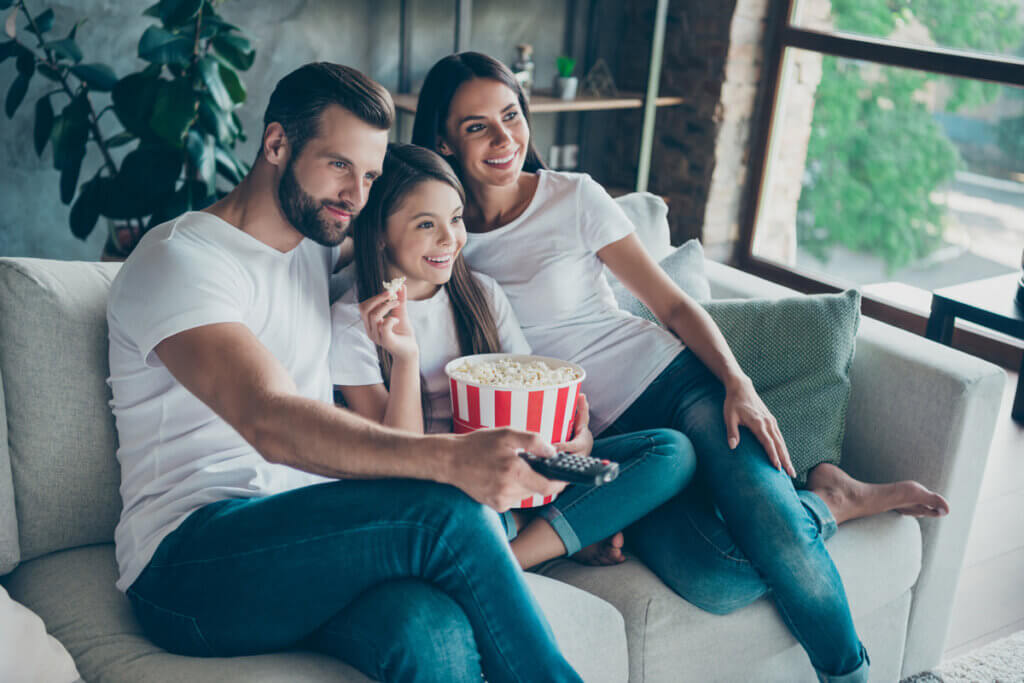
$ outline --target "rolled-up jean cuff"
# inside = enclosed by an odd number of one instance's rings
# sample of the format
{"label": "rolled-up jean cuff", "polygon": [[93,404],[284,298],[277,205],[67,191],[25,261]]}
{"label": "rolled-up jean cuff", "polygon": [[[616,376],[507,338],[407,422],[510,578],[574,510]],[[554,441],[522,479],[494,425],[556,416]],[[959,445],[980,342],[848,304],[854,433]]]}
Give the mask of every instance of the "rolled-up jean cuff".
{"label": "rolled-up jean cuff", "polygon": [[799,490],[798,495],[802,503],[811,509],[819,523],[821,536],[822,540],[827,540],[836,534],[837,528],[837,521],[825,502],[816,494],[807,490]]}
{"label": "rolled-up jean cuff", "polygon": [[518,534],[518,530],[516,522],[512,512],[509,510],[499,514],[506,533],[507,539],[510,542],[516,538]]}
{"label": "rolled-up jean cuff", "polygon": [[866,650],[862,644],[861,649],[862,663],[852,671],[848,673],[840,675],[832,675],[826,674],[820,671],[816,671],[817,677],[821,683],[865,683],[869,680],[870,666],[870,659]]}
{"label": "rolled-up jean cuff", "polygon": [[553,505],[549,504],[540,508],[538,511],[539,516],[546,520],[560,538],[565,546],[567,555],[571,555],[581,550],[582,546],[580,541],[577,535],[560,510]]}

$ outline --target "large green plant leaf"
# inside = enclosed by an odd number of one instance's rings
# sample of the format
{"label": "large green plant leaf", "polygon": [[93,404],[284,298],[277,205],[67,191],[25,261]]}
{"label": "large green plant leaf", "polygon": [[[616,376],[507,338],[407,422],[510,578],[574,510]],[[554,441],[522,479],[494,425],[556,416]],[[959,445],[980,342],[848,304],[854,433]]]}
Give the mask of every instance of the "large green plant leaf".
{"label": "large green plant leaf", "polygon": [[215,151],[217,170],[220,174],[234,184],[238,184],[244,177],[248,170],[237,158],[230,149],[218,145]]}
{"label": "large green plant leaf", "polygon": [[69,158],[65,163],[61,171],[60,182],[60,196],[62,203],[69,204],[74,197],[82,162],[85,155],[85,147],[83,146],[78,154]]}
{"label": "large green plant leaf", "polygon": [[149,76],[144,73],[134,73],[119,80],[112,89],[112,99],[116,115],[126,129],[138,137],[145,138],[152,135],[149,125],[149,121],[152,114],[158,88],[158,79],[154,76]]}
{"label": "large green plant leaf", "polygon": [[49,94],[40,98],[36,104],[34,130],[34,142],[37,155],[41,155],[49,139],[53,128],[54,120],[54,114]]}
{"label": "large green plant leaf", "polygon": [[255,51],[246,37],[232,33],[222,33],[213,38],[211,42],[213,49],[232,66],[242,71],[248,70],[253,64],[255,57]]}
{"label": "large green plant leaf", "polygon": [[35,23],[40,34],[48,32],[53,28],[55,17],[54,9],[48,9],[35,17]]}
{"label": "large green plant leaf", "polygon": [[95,178],[82,184],[78,197],[71,208],[69,219],[72,234],[83,241],[89,236],[94,228],[100,214],[100,209],[103,185],[100,178]]}
{"label": "large green plant leaf", "polygon": [[34,74],[36,66],[34,54],[27,48],[20,46],[17,53],[16,66],[17,72],[22,75],[29,77]]}
{"label": "large green plant leaf", "polygon": [[10,8],[14,1],[15,0],[0,0],[0,10],[5,10],[9,8]]}
{"label": "large green plant leaf", "polygon": [[116,148],[132,142],[133,141],[139,139],[135,135],[127,131],[123,131],[106,140],[107,148]]}
{"label": "large green plant leaf", "polygon": [[225,145],[233,144],[237,136],[237,131],[229,114],[218,107],[211,96],[207,93],[202,93],[200,97],[199,114],[199,122],[204,130],[214,135],[218,142]]}
{"label": "large green plant leaf", "polygon": [[82,60],[83,56],[81,50],[73,38],[68,38],[46,43],[45,46],[56,54],[58,58],[68,59],[77,64]]}
{"label": "large green plant leaf", "polygon": [[224,110],[230,110],[233,105],[233,100],[220,74],[219,64],[216,59],[211,56],[205,56],[199,62],[199,70],[203,81],[214,100],[219,107]]}
{"label": "large green plant leaf", "polygon": [[138,148],[126,155],[117,174],[105,190],[101,205],[101,214],[116,219],[124,219],[148,216],[174,192],[176,182],[181,172],[182,160],[181,154],[164,146],[141,144]]}
{"label": "large green plant leaf", "polygon": [[203,180],[208,188],[212,188],[214,185],[216,170],[215,142],[213,136],[208,134],[202,135],[195,130],[189,130],[186,141],[186,147],[190,161],[197,171],[199,178]]}
{"label": "large green plant leaf", "polygon": [[193,42],[187,36],[170,32],[156,26],[151,26],[144,33],[140,40],[138,48],[138,57],[157,64],[171,64],[186,65],[191,61]]}
{"label": "large green plant leaf", "polygon": [[106,65],[95,63],[81,64],[73,66],[70,70],[80,79],[88,84],[91,89],[99,91],[107,92],[111,91],[118,80],[116,75],[112,69]]}
{"label": "large green plant leaf", "polygon": [[185,136],[197,115],[199,102],[197,95],[188,84],[182,81],[161,81],[157,82],[158,86],[152,114],[149,120],[149,126],[156,135],[169,145],[178,148],[182,147]]}
{"label": "large green plant leaf", "polygon": [[12,118],[15,112],[20,105],[26,94],[31,77],[25,74],[19,72],[8,91],[5,102],[5,111],[8,118]]}
{"label": "large green plant leaf", "polygon": [[219,71],[221,78],[227,89],[232,101],[236,104],[240,104],[245,101],[247,94],[246,88],[235,70],[229,66],[219,64]]}
{"label": "large green plant leaf", "polygon": [[203,4],[203,0],[162,0],[158,4],[159,16],[164,25],[168,27],[175,27],[183,24],[195,18]]}
{"label": "large green plant leaf", "polygon": [[75,97],[69,104],[64,107],[60,116],[56,118],[51,135],[53,146],[53,163],[55,169],[61,170],[74,163],[75,159],[84,156],[89,133],[89,107],[88,102],[83,93]]}
{"label": "large green plant leaf", "polygon": [[0,44],[0,63],[4,62],[7,59],[16,55],[18,45],[14,39]]}

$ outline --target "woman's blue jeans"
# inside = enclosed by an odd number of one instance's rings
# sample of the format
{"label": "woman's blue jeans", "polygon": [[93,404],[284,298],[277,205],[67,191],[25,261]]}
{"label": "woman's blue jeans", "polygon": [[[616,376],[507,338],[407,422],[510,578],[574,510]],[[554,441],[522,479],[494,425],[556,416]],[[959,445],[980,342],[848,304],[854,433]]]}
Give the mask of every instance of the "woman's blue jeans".
{"label": "woman's blue jeans", "polygon": [[[696,457],[689,439],[674,429],[650,429],[596,439],[591,454],[594,458],[611,460],[619,463],[619,475],[615,480],[599,487],[570,485],[551,503],[526,513],[535,514],[547,521],[562,540],[568,554],[572,554],[627,527],[676,495],[690,482],[696,467]],[[503,520],[509,539],[513,540],[518,532],[511,514],[505,513]]]}
{"label": "woman's blue jeans", "polygon": [[796,491],[788,475],[773,468],[763,448],[751,431],[741,427],[740,442],[735,450],[729,449],[723,411],[725,391],[721,383],[689,349],[685,349],[603,435],[627,433],[656,426],[671,426],[688,436],[698,454],[694,484],[630,528],[626,535],[629,548],[673,590],[700,608],[721,615],[746,605],[771,591],[783,619],[807,653],[821,680],[849,683],[868,679],[869,660],[855,630],[842,582],[823,541],[835,533],[836,521],[820,497],[808,491]]}
{"label": "woman's blue jeans", "polygon": [[127,591],[143,630],[156,644],[175,653],[199,656],[234,656],[271,652],[297,646],[313,647],[345,660],[369,675],[382,680],[480,681],[482,669],[490,682],[581,681],[564,657],[510,550],[497,514],[454,487],[430,482],[392,479],[329,482],[262,498],[222,500],[198,509],[162,542],[146,569]]}

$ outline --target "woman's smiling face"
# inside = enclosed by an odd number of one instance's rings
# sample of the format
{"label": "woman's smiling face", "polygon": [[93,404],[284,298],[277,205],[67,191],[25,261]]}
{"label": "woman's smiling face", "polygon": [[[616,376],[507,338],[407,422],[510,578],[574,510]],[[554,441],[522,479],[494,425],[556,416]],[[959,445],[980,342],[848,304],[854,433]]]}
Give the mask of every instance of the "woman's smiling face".
{"label": "woman's smiling face", "polygon": [[455,156],[462,168],[464,180],[485,185],[506,185],[516,182],[521,172],[529,146],[530,131],[515,92],[500,81],[484,78],[476,78],[465,82],[457,89],[450,103],[445,128],[446,134],[439,147],[442,154]]}

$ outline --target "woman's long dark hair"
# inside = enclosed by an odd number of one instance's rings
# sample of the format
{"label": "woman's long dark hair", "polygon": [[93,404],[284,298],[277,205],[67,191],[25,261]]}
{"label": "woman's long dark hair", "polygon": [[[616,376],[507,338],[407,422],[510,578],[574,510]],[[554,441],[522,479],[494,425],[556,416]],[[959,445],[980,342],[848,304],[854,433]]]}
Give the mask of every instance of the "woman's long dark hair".
{"label": "woman's long dark hair", "polygon": [[[354,256],[358,297],[361,302],[383,292],[383,281],[387,276],[386,238],[388,217],[398,210],[409,193],[420,184],[427,181],[439,181],[451,186],[465,204],[465,191],[449,165],[436,153],[413,144],[390,143],[383,164],[382,175],[372,186],[366,204],[353,223]],[[501,351],[497,326],[487,298],[477,279],[473,276],[460,253],[453,262],[451,279],[444,286],[450,301],[461,354],[490,353]],[[391,357],[383,348],[378,347],[378,357],[385,385],[390,387]],[[423,393],[424,418],[428,419],[428,404]]]}
{"label": "woman's long dark hair", "polygon": [[[467,81],[479,78],[491,79],[501,82],[514,92],[531,133],[523,170],[531,173],[547,168],[536,149],[533,140],[528,102],[518,82],[507,66],[490,56],[476,52],[462,52],[442,58],[430,69],[422,86],[418,101],[412,136],[413,143],[440,154],[439,142],[447,134],[446,123],[452,98],[459,87]],[[461,168],[457,160],[451,156],[444,157],[461,177]]]}

